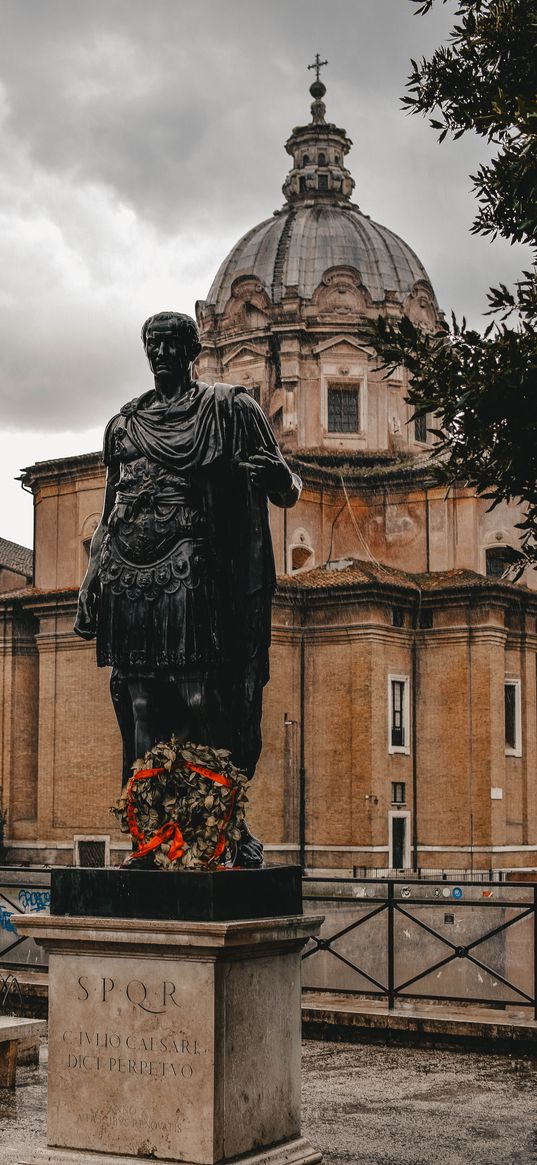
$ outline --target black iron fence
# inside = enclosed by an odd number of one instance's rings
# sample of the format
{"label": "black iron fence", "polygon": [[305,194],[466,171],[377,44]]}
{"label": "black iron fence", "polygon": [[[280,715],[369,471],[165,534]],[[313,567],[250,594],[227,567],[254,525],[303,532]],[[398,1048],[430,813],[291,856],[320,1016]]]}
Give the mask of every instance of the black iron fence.
{"label": "black iron fence", "polygon": [[306,988],[341,993],[363,994],[386,998],[391,1010],[398,999],[416,999],[531,1008],[537,1020],[536,931],[537,885],[477,881],[461,883],[432,880],[387,879],[376,882],[359,882],[354,879],[316,879],[305,883],[306,911],[326,916],[320,935],[311,941],[303,956],[303,980]]}
{"label": "black iron fence", "polygon": [[465,882],[503,882],[508,880],[507,876],[511,871],[490,869],[477,871],[458,868],[439,869],[435,868],[404,869],[380,867],[375,868],[369,867],[353,866],[353,880],[379,880],[390,879],[408,881],[428,881],[435,880]]}

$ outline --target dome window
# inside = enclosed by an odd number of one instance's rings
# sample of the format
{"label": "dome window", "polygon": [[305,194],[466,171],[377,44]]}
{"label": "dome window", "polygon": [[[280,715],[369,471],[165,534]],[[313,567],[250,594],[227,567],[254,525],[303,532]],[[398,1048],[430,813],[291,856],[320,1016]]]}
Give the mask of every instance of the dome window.
{"label": "dome window", "polygon": [[302,163],[304,167],[310,163],[310,159],[309,155],[306,154],[303,156]]}
{"label": "dome window", "polygon": [[486,574],[488,578],[500,579],[507,574],[516,557],[516,553],[510,546],[495,546],[486,550]]}
{"label": "dome window", "polygon": [[336,165],[340,165],[341,163],[340,155],[339,154],[335,154],[335,159],[334,157],[335,163]]}
{"label": "dome window", "polygon": [[327,161],[326,156],[324,152],[320,152],[318,156],[318,164],[323,166],[327,164]]}
{"label": "dome window", "polygon": [[337,384],[333,384],[328,387],[327,397],[328,413],[328,433],[359,433],[359,391],[358,386],[353,386]]}

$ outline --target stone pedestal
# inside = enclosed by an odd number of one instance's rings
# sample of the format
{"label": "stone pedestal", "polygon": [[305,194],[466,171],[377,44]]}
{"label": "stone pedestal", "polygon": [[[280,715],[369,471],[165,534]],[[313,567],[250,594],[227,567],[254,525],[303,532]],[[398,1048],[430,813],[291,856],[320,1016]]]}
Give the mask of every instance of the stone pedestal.
{"label": "stone pedestal", "polygon": [[312,1165],[322,1159],[300,1136],[300,951],[310,936],[317,932],[321,920],[300,915],[244,921],[168,921],[39,914],[15,917],[19,932],[31,936],[49,951],[49,1065],[48,1146],[31,1159],[44,1165],[122,1165],[159,1160],[204,1165],[240,1160],[245,1165]]}

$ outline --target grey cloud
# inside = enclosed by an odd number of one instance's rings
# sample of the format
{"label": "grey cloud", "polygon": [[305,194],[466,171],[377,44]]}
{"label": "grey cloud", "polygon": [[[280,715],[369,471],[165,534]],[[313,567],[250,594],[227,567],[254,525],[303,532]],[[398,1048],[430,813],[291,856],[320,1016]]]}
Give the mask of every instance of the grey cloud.
{"label": "grey cloud", "polygon": [[10,106],[10,121],[36,164],[75,180],[103,182],[140,215],[167,231],[176,228],[179,214],[199,223],[221,210],[223,199],[236,218],[250,207],[281,202],[280,188],[286,169],[280,146],[293,123],[308,119],[307,64],[318,47],[329,57],[330,113],[346,125],[355,108],[367,117],[368,95],[381,89],[397,101],[407,66],[407,53],[400,40],[423,48],[446,23],[441,14],[418,22],[406,0],[337,0],[330,9],[320,0],[277,0],[268,5],[242,0],[188,2],[123,0],[72,0],[68,3],[9,0],[3,5],[9,17],[0,55],[0,64]]}

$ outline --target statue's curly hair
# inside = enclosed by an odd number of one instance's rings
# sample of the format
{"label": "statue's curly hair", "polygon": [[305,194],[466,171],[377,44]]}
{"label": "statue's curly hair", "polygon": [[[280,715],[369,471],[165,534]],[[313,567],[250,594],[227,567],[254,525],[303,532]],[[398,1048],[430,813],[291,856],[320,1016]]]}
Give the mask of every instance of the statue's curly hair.
{"label": "statue's curly hair", "polygon": [[152,324],[156,322],[165,322],[173,325],[173,329],[184,336],[186,343],[187,353],[191,361],[195,360],[201,350],[200,338],[197,325],[194,319],[185,314],[174,312],[161,312],[149,317],[144,323],[141,330],[141,336],[145,349],[147,333]]}

